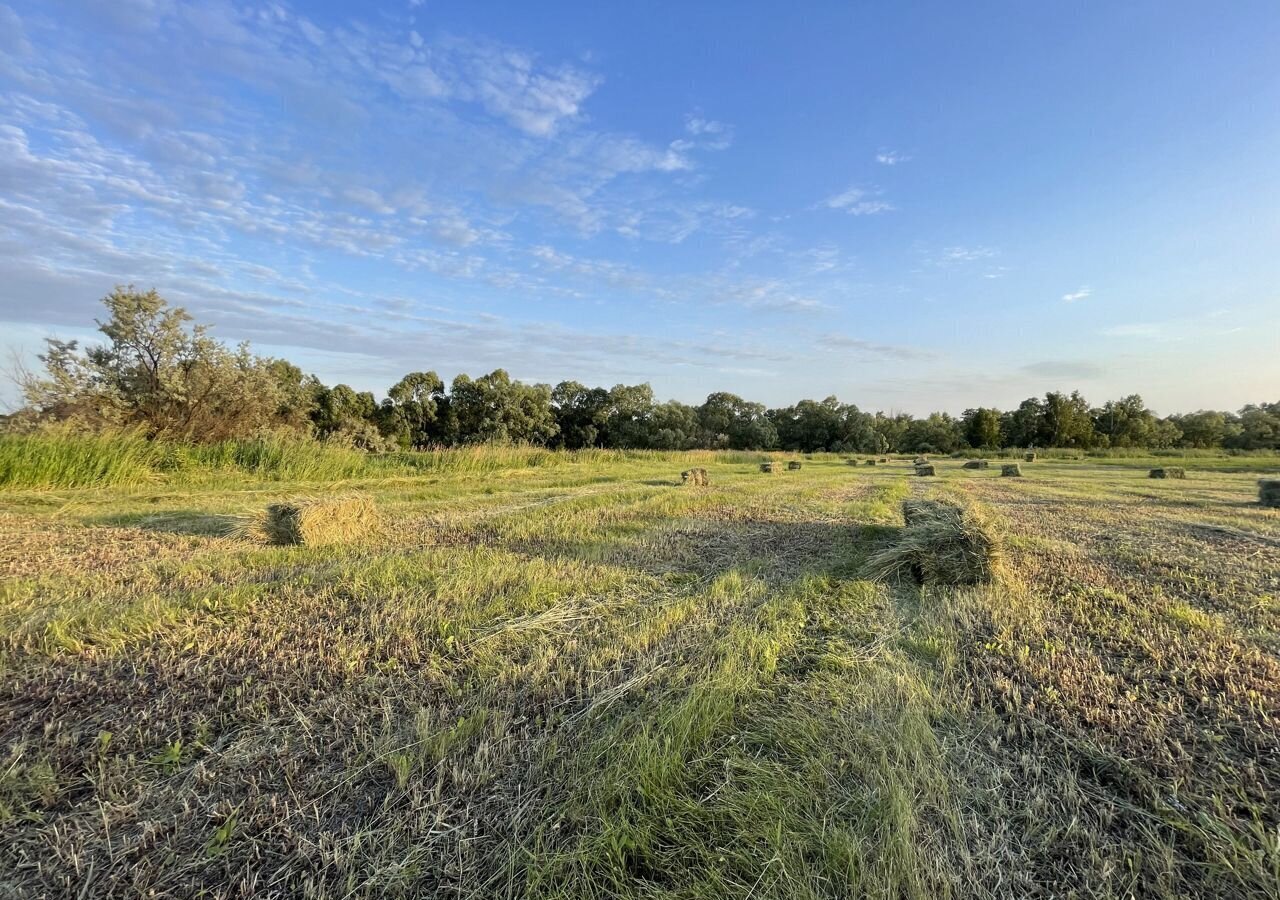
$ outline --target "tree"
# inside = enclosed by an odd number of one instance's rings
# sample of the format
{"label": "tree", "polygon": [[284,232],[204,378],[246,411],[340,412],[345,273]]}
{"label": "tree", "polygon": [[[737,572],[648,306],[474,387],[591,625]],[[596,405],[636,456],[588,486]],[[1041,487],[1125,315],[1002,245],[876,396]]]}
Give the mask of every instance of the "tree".
{"label": "tree", "polygon": [[455,419],[459,439],[464,443],[511,442],[545,445],[556,435],[558,429],[551,401],[551,388],[547,385],[527,385],[511,379],[505,370],[499,369],[473,380],[464,374],[457,376],[452,385],[450,406]]}
{"label": "tree", "polygon": [[281,361],[254,357],[244,343],[234,350],[209,337],[205,326],[194,324],[185,309],[170,306],[154,289],[143,293],[131,287],[117,287],[103,300],[110,317],[96,323],[107,342],[80,351],[76,342],[47,341],[47,350],[40,358],[46,370],[43,376],[30,375],[22,379],[23,396],[34,418],[75,420],[90,427],[140,427],[150,435],[207,441],[244,436],[269,428],[305,428],[310,388],[295,367]]}
{"label": "tree", "polygon": [[1008,447],[1026,447],[1041,446],[1049,442],[1044,432],[1044,404],[1037,398],[1029,398],[1022,402],[1016,410],[1002,414],[1001,426],[1002,436],[1002,445]]}
{"label": "tree", "polygon": [[1001,416],[998,410],[989,408],[979,407],[966,410],[961,418],[964,437],[969,446],[976,449],[993,450],[1000,448],[1001,436]]}
{"label": "tree", "polygon": [[438,427],[439,408],[445,392],[444,383],[434,371],[410,373],[390,388],[380,408],[381,430],[394,442],[404,448],[420,448],[439,441],[441,437]]}
{"label": "tree", "polygon": [[555,386],[551,395],[557,426],[557,446],[569,449],[577,449],[600,446],[608,415],[609,393],[602,388],[589,388],[577,381],[564,381]]}
{"label": "tree", "polygon": [[927,419],[911,421],[904,436],[902,449],[906,452],[923,453],[951,453],[963,445],[963,436],[961,423],[947,413],[933,413]]}
{"label": "tree", "polygon": [[1147,409],[1141,396],[1133,394],[1116,401],[1109,401],[1099,409],[1092,412],[1095,431],[1105,437],[1108,446],[1120,448],[1149,447],[1156,433],[1158,419],[1151,410]]}
{"label": "tree", "polygon": [[1078,391],[1073,391],[1069,396],[1058,392],[1047,392],[1043,406],[1043,432],[1045,445],[1053,447],[1065,447],[1088,448],[1094,444],[1094,428],[1091,413],[1088,404]]}
{"label": "tree", "polygon": [[710,394],[698,411],[699,420],[702,433],[700,445],[706,447],[718,447],[727,446],[733,449],[768,449],[777,445],[778,434],[763,405],[746,401],[736,395],[724,392]]}

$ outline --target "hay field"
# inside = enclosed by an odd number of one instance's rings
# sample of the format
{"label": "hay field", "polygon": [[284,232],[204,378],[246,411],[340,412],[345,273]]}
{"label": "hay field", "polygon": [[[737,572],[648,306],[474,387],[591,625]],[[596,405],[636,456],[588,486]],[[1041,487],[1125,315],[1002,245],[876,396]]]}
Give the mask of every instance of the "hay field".
{"label": "hay field", "polygon": [[[909,459],[865,468],[820,455],[764,476],[753,454],[622,454],[338,482],[160,481],[111,487],[0,491],[0,897],[683,897],[1280,897],[1280,511],[1258,505],[1258,476],[1277,460],[1186,460],[1186,480],[1150,480],[1151,460],[1030,461],[1015,480],[938,458],[936,478],[916,478]],[[862,566],[898,536],[904,498],[974,502],[1008,534],[1001,585],[966,589],[865,581]],[[380,530],[340,546],[265,546],[241,525],[271,503],[329,492],[366,495],[378,505]],[[708,469],[709,487],[679,484],[691,465]]]}

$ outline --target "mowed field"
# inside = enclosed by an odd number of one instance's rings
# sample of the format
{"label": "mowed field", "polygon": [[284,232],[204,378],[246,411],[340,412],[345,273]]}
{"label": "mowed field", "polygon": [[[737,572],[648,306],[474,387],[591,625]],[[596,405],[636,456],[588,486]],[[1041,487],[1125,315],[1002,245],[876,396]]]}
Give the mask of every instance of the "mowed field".
{"label": "mowed field", "polygon": [[[853,467],[833,455],[802,460],[802,470],[762,474],[749,454],[693,453],[575,460],[535,467],[322,484],[236,483],[0,492],[0,897],[682,897],[1280,897],[1280,512],[1258,506],[1256,478],[1276,460],[1189,460],[1186,481],[1147,479],[1148,460],[1024,462],[1020,480],[940,459],[937,478],[915,478],[907,462]],[[963,590],[874,583],[859,577],[867,555],[895,540],[908,496],[965,498],[982,506],[1006,533],[1008,577],[996,587]],[[232,532],[242,517],[281,497],[337,491],[371,495],[386,519],[382,533],[343,548],[267,547]],[[706,466],[710,487],[680,486],[681,468]]]}

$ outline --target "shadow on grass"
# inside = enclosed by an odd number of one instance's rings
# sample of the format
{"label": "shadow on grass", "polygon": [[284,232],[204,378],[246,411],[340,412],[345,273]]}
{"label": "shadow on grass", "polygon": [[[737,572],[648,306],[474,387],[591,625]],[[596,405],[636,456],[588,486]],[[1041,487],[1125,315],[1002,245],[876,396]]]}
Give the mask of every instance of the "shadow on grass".
{"label": "shadow on grass", "polygon": [[89,524],[113,527],[136,528],[143,530],[173,534],[218,537],[233,535],[243,521],[242,517],[210,513],[198,510],[173,510],[160,513],[131,513],[103,516],[92,519]]}

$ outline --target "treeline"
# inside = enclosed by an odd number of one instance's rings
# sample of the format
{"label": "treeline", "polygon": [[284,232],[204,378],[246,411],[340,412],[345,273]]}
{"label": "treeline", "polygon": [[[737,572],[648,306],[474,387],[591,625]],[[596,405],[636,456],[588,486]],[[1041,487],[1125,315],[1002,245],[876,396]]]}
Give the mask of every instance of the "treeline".
{"label": "treeline", "polygon": [[1280,450],[1280,402],[1246,406],[1237,412],[1204,411],[1160,418],[1136,394],[1094,408],[1077,392],[1025,399],[1015,410],[974,407],[958,418],[939,412],[925,418],[865,412],[834,397],[771,409],[729,393],[711,393],[701,405],[656,401],[649,384],[603,388],[567,381],[554,386],[514,382],[503,369],[474,379],[460,374],[448,386],[432,371],[409,373],[389,389],[383,401],[345,385],[327,386],[287,361],[254,356],[246,343],[232,349],[213,339],[180,308],[171,307],[156,293],[119,287],[103,300],[110,318],[98,324],[106,342],[83,350],[73,342],[50,341],[41,359],[45,371],[20,376],[26,406],[8,419],[11,427],[31,427],[50,422],[71,422],[90,429],[135,428],[153,436],[208,442],[284,430],[305,434],[326,442],[371,451],[512,442],[555,448],[706,449],[935,453],[1017,447]]}

